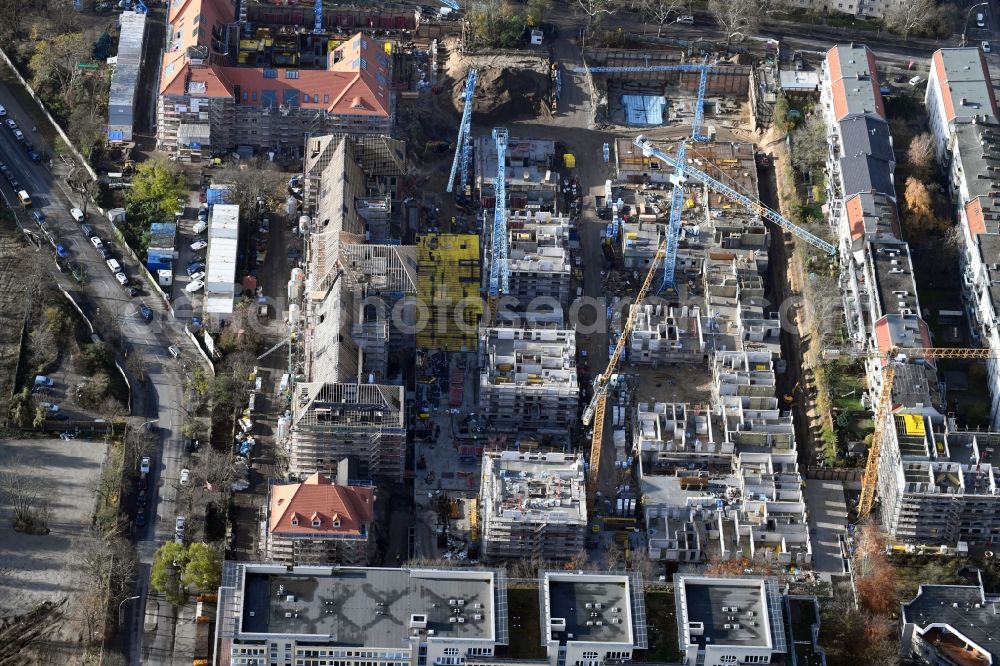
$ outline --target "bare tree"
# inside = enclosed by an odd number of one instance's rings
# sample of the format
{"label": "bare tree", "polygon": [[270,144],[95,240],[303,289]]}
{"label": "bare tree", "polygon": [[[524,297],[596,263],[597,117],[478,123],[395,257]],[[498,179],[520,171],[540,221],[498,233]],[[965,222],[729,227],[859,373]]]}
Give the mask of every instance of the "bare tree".
{"label": "bare tree", "polygon": [[885,14],[884,20],[887,28],[901,35],[905,42],[912,31],[925,29],[937,16],[937,8],[935,0],[910,0],[908,1],[891,3]]}
{"label": "bare tree", "polygon": [[643,15],[657,25],[657,37],[661,36],[663,27],[675,14],[679,14],[685,8],[685,3],[681,0],[641,0],[639,8]]}
{"label": "bare tree", "polygon": [[149,430],[138,427],[137,419],[130,419],[129,427],[125,429],[124,442],[124,453],[126,469],[137,469],[143,457],[155,450],[155,439],[153,435]]}
{"label": "bare tree", "polygon": [[276,165],[260,156],[248,160],[230,164],[217,172],[216,179],[231,185],[230,193],[234,203],[240,206],[241,212],[248,214],[261,209],[270,210],[277,208],[285,200],[285,178]]}
{"label": "bare tree", "polygon": [[807,117],[803,124],[792,132],[791,137],[792,141],[791,160],[794,166],[801,172],[807,172],[823,165],[828,154],[829,149],[826,139],[827,126],[825,120],[817,111]]}
{"label": "bare tree", "polygon": [[578,0],[579,6],[587,17],[587,34],[592,35],[599,26],[603,17],[612,15],[617,11],[616,0]]}
{"label": "bare tree", "polygon": [[907,160],[918,176],[928,177],[933,168],[935,160],[934,139],[929,133],[925,132],[916,136],[912,139],[907,151]]}
{"label": "bare tree", "polygon": [[742,39],[752,35],[758,28],[763,17],[780,10],[784,5],[783,0],[709,0],[708,8],[726,34],[726,44],[736,38]]}
{"label": "bare tree", "polygon": [[11,465],[9,469],[0,472],[0,494],[11,509],[13,526],[16,531],[32,534],[43,534],[48,532],[47,521],[47,510],[42,489],[38,481],[34,477],[15,471],[20,466],[16,463]]}

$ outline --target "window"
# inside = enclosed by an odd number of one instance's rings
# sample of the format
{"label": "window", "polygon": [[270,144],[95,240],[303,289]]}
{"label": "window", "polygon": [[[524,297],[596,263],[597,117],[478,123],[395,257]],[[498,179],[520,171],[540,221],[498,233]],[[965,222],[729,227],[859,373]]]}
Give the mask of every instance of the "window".
{"label": "window", "polygon": [[583,659],[593,660],[598,658],[598,653],[595,651],[585,651],[582,655]]}
{"label": "window", "polygon": [[450,647],[449,648],[445,648],[443,652],[444,652],[445,655],[456,655],[460,654],[458,648]]}
{"label": "window", "polygon": [[311,523],[312,527],[316,528],[320,527],[322,521],[318,518],[314,518]]}
{"label": "window", "polygon": [[312,99],[313,103],[318,103],[319,101],[319,96],[318,94],[314,94]]}
{"label": "window", "polygon": [[330,98],[328,94],[324,94],[323,97],[323,103],[325,104],[329,104]]}
{"label": "window", "polygon": [[295,516],[293,516],[291,520],[291,525],[294,526],[298,526],[299,522],[297,517]]}
{"label": "window", "polygon": [[290,69],[285,71],[285,79],[299,79],[299,70],[290,70]]}
{"label": "window", "polygon": [[257,92],[255,91],[253,92],[252,93],[252,101],[255,102],[257,101]]}

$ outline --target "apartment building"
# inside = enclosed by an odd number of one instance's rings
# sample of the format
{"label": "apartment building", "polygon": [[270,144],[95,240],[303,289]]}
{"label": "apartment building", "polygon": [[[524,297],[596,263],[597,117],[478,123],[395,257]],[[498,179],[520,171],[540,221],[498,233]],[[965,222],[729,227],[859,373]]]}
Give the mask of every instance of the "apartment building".
{"label": "apartment building", "polygon": [[954,150],[952,131],[959,125],[978,124],[996,125],[1000,121],[995,94],[990,78],[985,56],[978,47],[938,49],[932,56],[925,97],[929,126],[935,141],[935,151],[938,164],[946,167],[950,162],[950,152]]}
{"label": "apartment building", "polygon": [[587,525],[586,489],[583,456],[558,453],[526,453],[518,451],[497,452],[483,455],[479,504],[483,557],[489,561],[538,558],[549,560],[565,560],[579,553],[584,547]]}
{"label": "apartment building", "polygon": [[[998,313],[1000,296],[992,284],[1000,272],[997,254],[1000,249],[1000,217],[997,212],[1000,201],[1000,169],[996,164],[1000,151],[1000,130],[995,95],[986,62],[978,48],[940,49],[933,54],[926,99],[931,119],[931,128],[942,166],[947,172],[963,241],[960,257],[962,272],[962,297],[974,342],[989,349],[1000,350],[1000,335]],[[1000,429],[1000,366],[995,359],[987,359],[987,383],[991,396],[992,428]]]}
{"label": "apartment building", "polygon": [[480,408],[487,422],[494,429],[515,432],[522,436],[533,436],[560,443],[568,439],[578,420],[579,386],[577,380],[575,331],[561,329],[483,328],[480,334],[479,356],[480,378],[478,387]]}
{"label": "apartment building", "polygon": [[[600,666],[631,661],[635,650],[648,649],[644,590],[641,575],[550,571],[539,571],[536,626],[526,628],[512,601],[509,607],[506,580],[503,572],[480,568],[447,570],[306,566],[284,566],[271,563],[225,562],[219,594],[215,642],[215,666],[329,666],[336,663],[345,666],[501,666],[515,663],[524,666]],[[520,628],[536,640],[532,657],[509,657],[510,630]],[[526,646],[518,645],[518,651],[524,655]]]}
{"label": "apartment building", "polygon": [[266,538],[264,546],[265,560],[290,565],[317,564],[366,564],[374,549],[371,529],[374,516],[375,494],[371,487],[347,485],[348,479],[338,472],[338,483],[322,473],[313,473],[301,483],[271,485],[269,490]]}
{"label": "apartment building", "polygon": [[540,583],[542,639],[550,656],[558,655],[558,664],[578,666],[631,661],[634,650],[642,650],[648,647],[645,605],[641,577],[635,574],[628,575],[546,571],[539,574]]}
{"label": "apartment building", "polygon": [[957,546],[961,543],[988,547],[1000,537],[1000,458],[996,454],[1000,446],[1000,433],[960,430],[952,419],[926,413],[905,411],[894,415],[892,427],[885,430],[880,463],[879,490],[882,524],[893,537],[906,543]]}
{"label": "apartment building", "polygon": [[332,567],[226,562],[219,594],[215,665],[220,666],[319,666],[336,662],[351,666],[412,666],[461,664],[468,658],[493,655],[495,648],[508,642],[506,587],[502,573],[481,569],[450,570]]}
{"label": "apartment building", "polygon": [[171,4],[168,16],[169,32],[160,74],[157,107],[157,148],[174,154],[178,160],[195,161],[242,146],[289,156],[302,156],[304,135],[337,132],[356,134],[389,134],[395,106],[391,81],[391,61],[381,42],[359,33],[346,41],[324,32],[314,32],[311,20],[299,30],[288,24],[289,16],[281,17],[281,25],[247,21],[246,10],[223,0],[185,0]]}
{"label": "apartment building", "polygon": [[335,473],[338,462],[345,457],[355,457],[358,461],[361,473],[366,477],[400,478],[404,471],[406,448],[405,387],[401,385],[386,385],[362,383],[343,383],[332,381],[315,381],[296,384],[290,422],[291,449],[290,456],[290,472],[303,477],[319,472],[329,475]]}
{"label": "apartment building", "polygon": [[825,653],[817,644],[820,625],[819,604],[815,597],[789,595],[780,591],[776,580],[769,578],[674,575],[676,615],[678,624],[679,646],[684,666],[730,666],[736,664],[825,664]]}
{"label": "apartment building", "polygon": [[992,644],[993,639],[1000,634],[1000,618],[995,611],[999,599],[994,595],[986,595],[981,576],[977,571],[978,585],[921,585],[914,599],[901,605],[900,623],[901,627],[900,655],[922,664],[956,666],[992,666],[1000,662],[1000,649]]}

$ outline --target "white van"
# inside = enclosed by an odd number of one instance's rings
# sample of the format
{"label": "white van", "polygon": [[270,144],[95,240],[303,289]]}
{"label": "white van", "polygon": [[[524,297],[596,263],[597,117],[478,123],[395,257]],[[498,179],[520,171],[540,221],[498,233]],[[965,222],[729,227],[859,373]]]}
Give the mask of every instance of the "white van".
{"label": "white van", "polygon": [[675,22],[678,23],[690,25],[693,25],[695,22],[694,16],[690,15],[681,15],[683,16],[678,16]]}
{"label": "white van", "polygon": [[106,265],[112,273],[121,273],[122,271],[121,266],[117,260],[113,258],[106,260]]}
{"label": "white van", "polygon": [[978,28],[985,28],[986,26],[985,16],[984,13],[976,13],[976,24]]}
{"label": "white van", "polygon": [[18,198],[23,208],[28,208],[32,206],[32,202],[30,196],[26,190],[19,190],[17,193]]}

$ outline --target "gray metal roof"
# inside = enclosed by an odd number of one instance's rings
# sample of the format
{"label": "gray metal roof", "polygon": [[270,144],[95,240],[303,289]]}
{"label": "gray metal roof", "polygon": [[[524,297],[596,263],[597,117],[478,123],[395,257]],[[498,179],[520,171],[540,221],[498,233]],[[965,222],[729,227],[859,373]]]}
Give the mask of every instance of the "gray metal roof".
{"label": "gray metal roof", "polygon": [[865,154],[857,156],[848,156],[840,159],[840,163],[845,199],[859,193],[866,192],[880,192],[895,200],[896,196],[892,178],[892,165],[884,160]]}
{"label": "gray metal roof", "polygon": [[888,123],[876,117],[868,115],[854,115],[846,118],[839,123],[842,142],[842,153],[847,156],[869,155],[889,163],[894,163],[894,156]]}
{"label": "gray metal roof", "polygon": [[121,26],[117,59],[112,76],[109,95],[108,125],[111,129],[125,132],[125,141],[131,140],[131,132],[133,125],[133,111],[141,67],[146,15],[138,12],[126,11],[120,17]]}
{"label": "gray metal roof", "polygon": [[992,89],[989,73],[986,69],[983,57],[978,47],[948,48],[938,50],[944,70],[944,81],[939,82],[941,94],[950,96],[954,113],[954,122],[968,122],[975,116],[986,116],[994,117]]}
{"label": "gray metal roof", "polygon": [[882,241],[870,243],[874,266],[874,272],[882,314],[921,314],[915,284],[914,272],[908,244],[901,241]]}
{"label": "gray metal roof", "polygon": [[768,627],[763,615],[765,601],[759,587],[752,587],[728,585],[723,579],[711,584],[698,584],[688,581],[684,589],[688,612],[686,621],[704,623],[704,633],[694,641],[702,643],[708,638],[713,645],[767,646],[768,642],[767,633]]}
{"label": "gray metal roof", "polygon": [[995,662],[1000,658],[1000,645],[996,639],[1000,636],[1000,607],[993,603],[987,603],[980,586],[934,585],[921,585],[917,595],[911,602],[902,605],[904,623],[912,623],[922,628],[932,624],[947,624],[981,647],[989,651]]}
{"label": "gray metal roof", "polygon": [[416,616],[424,616],[427,630],[439,638],[494,640],[494,576],[491,570],[458,571],[358,568],[325,568],[301,567],[292,572],[281,573],[248,570],[244,578],[241,633],[321,635],[325,643],[352,646],[399,648],[414,629],[410,626]]}
{"label": "gray metal roof", "polygon": [[960,157],[969,194],[969,200],[982,196],[994,202],[1000,198],[1000,133],[995,125],[970,124],[958,124],[953,127],[955,139],[954,149]]}

